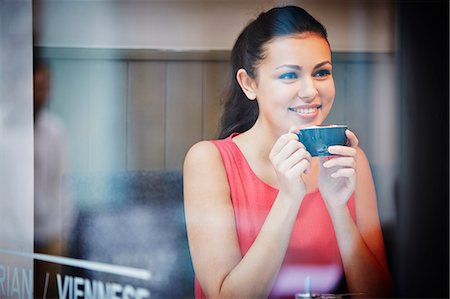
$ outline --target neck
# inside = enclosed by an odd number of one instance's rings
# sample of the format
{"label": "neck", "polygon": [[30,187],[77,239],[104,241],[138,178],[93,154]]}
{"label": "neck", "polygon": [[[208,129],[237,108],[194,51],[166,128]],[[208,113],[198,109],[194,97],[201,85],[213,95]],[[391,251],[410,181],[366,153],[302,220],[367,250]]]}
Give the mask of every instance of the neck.
{"label": "neck", "polygon": [[269,161],[269,154],[274,144],[277,140],[283,133],[276,132],[271,128],[267,126],[261,122],[257,120],[257,121],[249,130],[242,134],[246,141],[246,143],[252,147],[261,159]]}

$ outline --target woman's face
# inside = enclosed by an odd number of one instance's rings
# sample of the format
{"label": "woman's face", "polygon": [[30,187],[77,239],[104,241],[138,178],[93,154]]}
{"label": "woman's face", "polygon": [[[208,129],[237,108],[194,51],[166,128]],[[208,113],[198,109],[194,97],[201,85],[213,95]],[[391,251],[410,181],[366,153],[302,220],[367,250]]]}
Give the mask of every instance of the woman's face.
{"label": "woman's face", "polygon": [[330,112],[335,94],[335,88],[332,75],[331,52],[327,40],[315,34],[299,34],[275,39],[265,46],[265,57],[257,68],[257,77],[255,83],[255,92],[260,111],[258,122],[262,122],[278,134],[286,133],[293,126],[300,128],[321,124]]}

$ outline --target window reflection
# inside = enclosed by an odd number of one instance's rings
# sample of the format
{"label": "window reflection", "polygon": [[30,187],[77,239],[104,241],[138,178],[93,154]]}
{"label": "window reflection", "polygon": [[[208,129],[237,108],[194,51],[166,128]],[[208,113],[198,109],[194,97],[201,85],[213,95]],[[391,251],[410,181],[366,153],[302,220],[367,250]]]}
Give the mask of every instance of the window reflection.
{"label": "window reflection", "polygon": [[[69,239],[74,220],[74,213],[71,200],[66,181],[68,163],[67,158],[67,149],[65,129],[60,118],[47,108],[51,83],[51,68],[42,61],[36,60],[33,67],[34,90],[34,252],[57,256],[66,256]],[[54,263],[35,262],[35,295],[57,297],[56,285],[51,282],[45,290],[41,287],[46,285],[42,283],[46,278],[47,273],[55,274],[61,272],[61,266]]]}
{"label": "window reflection", "polygon": [[33,133],[32,110],[32,42],[31,1],[0,1],[0,298],[32,298],[32,260],[19,255],[24,252],[33,252]]}
{"label": "window reflection", "polygon": [[[44,59],[50,80],[45,88],[35,90],[35,99],[46,98],[41,115],[35,118],[35,252],[149,270],[153,278],[147,281],[80,268],[47,263],[55,268],[50,271],[43,269],[43,276],[36,277],[37,294],[44,292],[45,274],[50,273],[46,292],[62,292],[78,281],[80,290],[107,289],[106,284],[121,284],[121,295],[127,284],[133,286],[135,295],[138,288],[150,290],[153,297],[193,297],[193,272],[186,241],[182,200],[182,162],[187,149],[198,140],[216,138],[216,126],[220,113],[220,93],[226,84],[229,50],[241,25],[263,9],[252,1],[238,3],[196,1],[35,1],[35,58]],[[395,152],[395,106],[386,104],[395,102],[392,38],[392,7],[385,0],[378,4],[346,3],[346,9],[339,9],[340,3],[329,1],[325,5],[312,7],[325,15],[323,19],[340,24],[329,29],[339,31],[341,38],[335,41],[338,50],[333,56],[337,90],[335,109],[329,121],[348,123],[364,136],[361,143],[371,158],[380,201],[380,213],[386,228],[396,222],[393,204],[393,181],[396,175]],[[388,25],[376,31],[376,50],[367,33],[373,25],[366,19],[373,15],[381,15]],[[47,118],[60,129],[48,129],[61,137],[43,137],[41,121]],[[53,167],[58,168],[55,183],[43,172]],[[387,137],[391,146],[379,150],[379,143]],[[360,39],[345,33],[351,28]],[[381,128],[378,117],[384,117]],[[345,110],[352,106],[356,111]]]}

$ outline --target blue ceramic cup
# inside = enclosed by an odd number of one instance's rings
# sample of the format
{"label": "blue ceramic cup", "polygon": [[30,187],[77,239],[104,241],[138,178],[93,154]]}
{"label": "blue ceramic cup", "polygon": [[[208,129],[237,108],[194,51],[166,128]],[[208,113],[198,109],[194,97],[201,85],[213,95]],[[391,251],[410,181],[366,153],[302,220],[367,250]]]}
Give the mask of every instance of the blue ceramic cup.
{"label": "blue ceramic cup", "polygon": [[346,145],[347,139],[345,132],[348,128],[347,125],[319,125],[301,129],[297,134],[300,142],[305,146],[307,151],[314,157],[317,156],[333,156],[328,151],[328,147],[334,145]]}

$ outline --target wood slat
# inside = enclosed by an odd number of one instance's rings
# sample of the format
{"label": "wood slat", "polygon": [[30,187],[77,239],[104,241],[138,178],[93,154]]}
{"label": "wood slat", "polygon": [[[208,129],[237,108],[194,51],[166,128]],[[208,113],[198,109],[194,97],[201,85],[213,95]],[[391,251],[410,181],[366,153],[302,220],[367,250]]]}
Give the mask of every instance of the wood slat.
{"label": "wood slat", "polygon": [[89,106],[89,89],[86,87],[89,86],[89,61],[58,60],[54,60],[50,62],[51,72],[51,77],[49,106],[50,110],[60,117],[66,130],[66,138],[68,145],[68,155],[70,171],[87,171],[89,168],[88,162],[89,144],[89,120],[88,116]]}
{"label": "wood slat", "polygon": [[165,161],[166,169],[182,169],[184,158],[189,148],[195,143],[202,139],[202,64],[191,62],[168,62],[167,67],[166,96],[166,157]]}
{"label": "wood slat", "polygon": [[166,75],[165,63],[161,62],[137,62],[133,61],[129,63],[128,72],[128,103],[127,120],[128,124],[127,133],[128,137],[127,144],[127,168],[130,170],[162,170],[165,166],[165,86]]}
{"label": "wood slat", "polygon": [[89,166],[91,170],[100,171],[113,171],[126,169],[126,92],[127,88],[126,79],[126,62],[98,61],[91,61],[89,71],[89,110],[86,115],[89,119]]}
{"label": "wood slat", "polygon": [[218,125],[221,112],[221,99],[227,80],[229,67],[227,62],[205,62],[203,66],[203,139],[215,139],[218,135]]}

